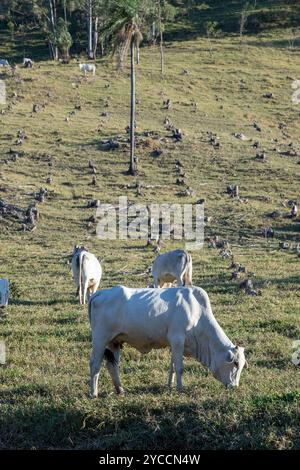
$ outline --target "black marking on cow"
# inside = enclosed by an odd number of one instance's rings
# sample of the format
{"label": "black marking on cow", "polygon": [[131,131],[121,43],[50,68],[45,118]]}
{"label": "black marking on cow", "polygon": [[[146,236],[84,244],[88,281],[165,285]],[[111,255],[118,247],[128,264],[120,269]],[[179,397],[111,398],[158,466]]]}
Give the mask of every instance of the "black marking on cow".
{"label": "black marking on cow", "polygon": [[108,362],[114,365],[116,365],[116,363],[117,363],[114,355],[112,351],[107,348],[106,348],[104,352],[104,357],[106,360]]}

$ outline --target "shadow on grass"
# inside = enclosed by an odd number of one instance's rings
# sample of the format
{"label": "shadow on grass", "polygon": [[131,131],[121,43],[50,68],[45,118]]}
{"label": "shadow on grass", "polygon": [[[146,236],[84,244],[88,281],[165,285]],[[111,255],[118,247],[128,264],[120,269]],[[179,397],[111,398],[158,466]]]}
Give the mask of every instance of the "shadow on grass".
{"label": "shadow on grass", "polygon": [[147,449],[155,450],[174,449],[178,451],[189,449],[269,449],[274,447],[277,442],[284,442],[288,435],[289,446],[299,450],[300,443],[298,431],[299,411],[297,404],[300,395],[295,392],[281,395],[259,396],[248,400],[246,404],[235,396],[224,400],[208,399],[198,403],[182,403],[174,397],[174,401],[160,406],[159,402],[147,401],[143,403],[136,401],[135,397],[120,401],[117,405],[118,412],[105,413],[105,405],[112,404],[109,397],[103,402],[99,401],[99,408],[86,413],[82,406],[77,409],[68,403],[59,405],[38,402],[34,405],[18,408],[0,416],[0,447],[4,449],[33,448],[73,448],[106,450]]}
{"label": "shadow on grass", "polygon": [[71,303],[72,304],[79,303],[74,300],[73,302],[68,299],[55,299],[43,301],[41,300],[34,300],[16,299],[12,299],[10,302],[11,305],[22,306],[44,306],[61,305],[65,304],[66,305]]}

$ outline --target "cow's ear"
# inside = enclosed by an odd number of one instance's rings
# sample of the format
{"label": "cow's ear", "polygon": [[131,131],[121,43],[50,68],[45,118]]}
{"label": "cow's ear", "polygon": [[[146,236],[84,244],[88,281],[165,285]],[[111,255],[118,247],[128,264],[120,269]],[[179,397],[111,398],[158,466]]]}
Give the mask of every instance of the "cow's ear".
{"label": "cow's ear", "polygon": [[226,360],[228,363],[232,363],[234,361],[235,357],[234,353],[230,350],[229,350],[227,354],[227,356]]}

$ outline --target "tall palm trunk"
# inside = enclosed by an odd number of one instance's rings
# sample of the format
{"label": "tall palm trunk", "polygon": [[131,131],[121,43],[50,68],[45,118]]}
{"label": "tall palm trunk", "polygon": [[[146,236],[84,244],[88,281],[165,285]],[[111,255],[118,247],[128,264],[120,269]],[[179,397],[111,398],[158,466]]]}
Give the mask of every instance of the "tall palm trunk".
{"label": "tall palm trunk", "polygon": [[158,11],[159,21],[160,39],[160,49],[161,73],[162,77],[164,73],[164,59],[163,40],[163,31],[162,27],[161,8],[161,0],[158,0]]}
{"label": "tall palm trunk", "polygon": [[134,176],[136,173],[135,149],[135,106],[136,102],[135,79],[135,45],[134,40],[132,37],[130,46],[131,52],[131,103],[130,126],[130,163],[128,173]]}
{"label": "tall palm trunk", "polygon": [[[50,22],[53,36],[55,39],[56,33],[57,19],[56,2],[55,0],[49,0],[50,18]],[[58,46],[51,41],[49,43],[50,50],[52,57],[53,60],[58,60]]]}
{"label": "tall palm trunk", "polygon": [[161,74],[163,77],[164,73],[164,58],[163,41],[163,33],[161,29],[160,34],[160,50],[161,66]]}

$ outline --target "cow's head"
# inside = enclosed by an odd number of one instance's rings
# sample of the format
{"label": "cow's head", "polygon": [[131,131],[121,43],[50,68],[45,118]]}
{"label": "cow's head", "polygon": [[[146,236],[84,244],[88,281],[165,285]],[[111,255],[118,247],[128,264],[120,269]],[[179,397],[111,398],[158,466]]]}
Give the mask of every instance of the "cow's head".
{"label": "cow's head", "polygon": [[236,387],[239,385],[240,378],[242,370],[245,365],[247,366],[243,347],[236,346],[235,348],[229,350],[222,355],[219,359],[218,364],[216,368],[213,372],[214,376],[229,388]]}

